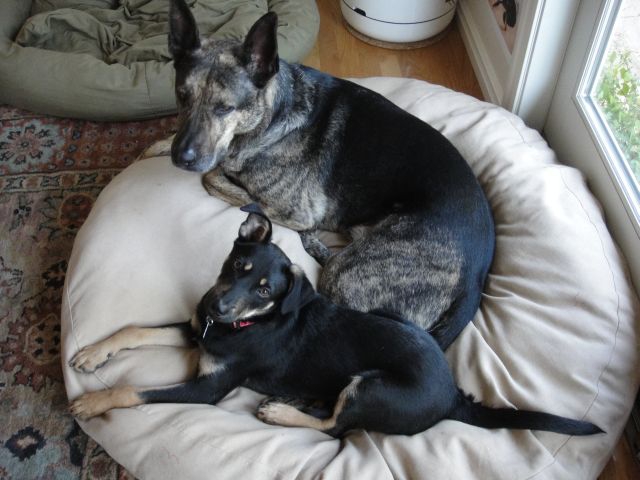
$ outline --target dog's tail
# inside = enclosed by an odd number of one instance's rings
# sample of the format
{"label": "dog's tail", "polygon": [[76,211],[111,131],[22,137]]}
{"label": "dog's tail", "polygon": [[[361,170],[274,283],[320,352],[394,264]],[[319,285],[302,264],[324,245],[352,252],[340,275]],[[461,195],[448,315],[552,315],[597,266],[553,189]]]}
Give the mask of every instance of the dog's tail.
{"label": "dog's tail", "polygon": [[491,408],[474,401],[473,397],[464,395],[461,391],[458,404],[447,418],[473,425],[493,429],[499,428],[524,429],[547,431],[570,435],[588,435],[605,432],[599,427],[589,422],[571,419],[547,413],[507,408]]}

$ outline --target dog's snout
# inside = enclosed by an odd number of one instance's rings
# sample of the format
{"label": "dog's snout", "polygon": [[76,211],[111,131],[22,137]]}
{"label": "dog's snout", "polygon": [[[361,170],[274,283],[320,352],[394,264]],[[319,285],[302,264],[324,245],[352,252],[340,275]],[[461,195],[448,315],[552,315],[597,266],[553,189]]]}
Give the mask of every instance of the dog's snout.
{"label": "dog's snout", "polygon": [[196,153],[194,149],[192,148],[188,148],[181,153],[181,159],[185,165],[191,165],[196,162],[195,161],[196,157]]}
{"label": "dog's snout", "polygon": [[221,299],[217,302],[216,309],[216,313],[220,315],[224,315],[228,313],[231,309],[230,304],[223,299]]}
{"label": "dog's snout", "polygon": [[171,155],[173,162],[178,167],[189,170],[196,170],[199,155],[197,146],[192,136],[177,134],[172,144]]}

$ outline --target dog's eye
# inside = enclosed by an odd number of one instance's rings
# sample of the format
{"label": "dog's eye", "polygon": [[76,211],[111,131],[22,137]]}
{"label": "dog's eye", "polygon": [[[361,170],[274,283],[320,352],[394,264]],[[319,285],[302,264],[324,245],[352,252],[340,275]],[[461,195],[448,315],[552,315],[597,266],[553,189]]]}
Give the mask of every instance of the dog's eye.
{"label": "dog's eye", "polygon": [[244,263],[243,260],[238,258],[239,259],[235,259],[233,263],[233,267],[235,270],[239,270],[243,267]]}
{"label": "dog's eye", "polygon": [[259,287],[257,291],[258,295],[263,298],[266,298],[270,296],[270,289],[267,287]]}
{"label": "dog's eye", "polygon": [[214,108],[214,112],[216,116],[223,116],[228,114],[235,110],[235,107],[228,105],[219,105]]}

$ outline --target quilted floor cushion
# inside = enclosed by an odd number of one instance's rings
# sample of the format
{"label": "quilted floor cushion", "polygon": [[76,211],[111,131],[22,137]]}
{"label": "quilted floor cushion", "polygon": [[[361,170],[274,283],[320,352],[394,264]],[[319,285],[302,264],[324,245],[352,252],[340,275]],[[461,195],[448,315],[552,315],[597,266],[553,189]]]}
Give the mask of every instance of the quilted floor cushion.
{"label": "quilted floor cushion", "polygon": [[[478,314],[446,353],[461,387],[489,405],[536,409],[595,422],[609,433],[583,438],[533,431],[488,430],[444,420],[428,431],[414,436],[391,436],[356,430],[340,442],[311,429],[275,427],[261,423],[253,416],[261,395],[240,387],[215,406],[162,404],[115,410],[80,425],[118,461],[140,478],[270,478],[463,479],[595,479],[611,454],[630,411],[639,378],[639,305],[630,285],[623,260],[606,229],[601,211],[578,171],[558,164],[543,139],[509,112],[467,96],[415,80],[378,78],[360,81],[436,127],[454,142],[480,179],[494,211],[497,237],[495,259]],[[70,399],[83,392],[121,384],[162,385],[185,380],[194,365],[188,350],[152,348],[123,352],[94,374],[77,374],[65,364],[78,349],[111,334],[126,325],[158,325],[188,318],[199,298],[213,282],[245,215],[203,192],[198,175],[175,169],[166,157],[137,162],[118,176],[103,192],[77,238],[67,274],[62,318],[65,380]],[[305,254],[295,233],[278,227],[274,238],[315,281],[320,268]]]}
{"label": "quilted floor cushion", "polygon": [[[0,102],[39,112],[60,116],[98,120],[118,120],[141,119],[174,113],[176,109],[173,89],[174,71],[167,45],[169,0],[2,0],[0,9]],[[277,12],[279,18],[278,43],[280,56],[289,61],[300,61],[314,45],[319,26],[319,14],[314,0],[188,0],[199,26],[200,33],[215,38],[243,38],[257,19],[269,11]]]}

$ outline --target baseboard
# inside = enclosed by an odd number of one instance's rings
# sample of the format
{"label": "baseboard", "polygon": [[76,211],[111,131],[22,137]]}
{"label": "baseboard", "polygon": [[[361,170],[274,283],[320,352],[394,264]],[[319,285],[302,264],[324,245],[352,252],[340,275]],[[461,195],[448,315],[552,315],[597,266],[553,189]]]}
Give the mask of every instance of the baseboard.
{"label": "baseboard", "polygon": [[496,104],[500,104],[504,95],[503,89],[492,66],[492,62],[490,56],[486,50],[476,23],[472,21],[466,2],[458,2],[457,21],[462,39],[470,59],[485,100]]}

